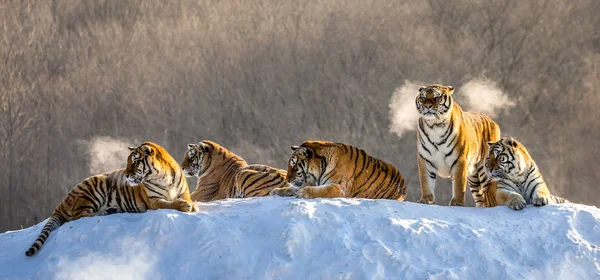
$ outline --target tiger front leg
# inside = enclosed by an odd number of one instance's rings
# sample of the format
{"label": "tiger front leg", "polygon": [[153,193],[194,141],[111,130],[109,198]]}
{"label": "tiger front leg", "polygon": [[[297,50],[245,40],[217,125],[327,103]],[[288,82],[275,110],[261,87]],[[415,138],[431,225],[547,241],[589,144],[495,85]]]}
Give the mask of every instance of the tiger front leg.
{"label": "tiger front leg", "polygon": [[464,201],[466,192],[467,182],[467,174],[466,165],[464,161],[458,160],[456,164],[455,171],[452,177],[453,197],[448,205],[453,206],[464,206]]}
{"label": "tiger front leg", "polygon": [[510,191],[502,189],[498,189],[496,193],[496,199],[499,203],[501,205],[507,205],[510,209],[517,210],[521,210],[526,207],[526,202],[525,200],[520,194],[513,191]]}
{"label": "tiger front leg", "polygon": [[293,196],[297,193],[300,188],[296,186],[289,184],[287,185],[289,186],[279,188],[275,188],[270,191],[270,195],[282,196],[286,197],[289,196]]}
{"label": "tiger front leg", "polygon": [[300,189],[296,192],[296,196],[300,198],[308,198],[306,199],[315,198],[328,198],[343,197],[342,192],[342,185],[335,183],[329,183],[324,185],[311,187],[304,187]]}
{"label": "tiger front leg", "polygon": [[550,197],[551,197],[547,187],[544,183],[540,183],[535,189],[532,197],[532,201],[531,201],[534,206],[543,206],[548,205],[550,201]]}
{"label": "tiger front leg", "polygon": [[[191,198],[191,193],[190,195],[189,190],[187,190],[176,200],[182,200],[187,202],[191,204],[192,206],[191,212],[195,212],[193,213],[199,212],[199,208],[197,206]],[[182,211],[181,209],[180,211]],[[183,212],[185,212],[184,210]]]}
{"label": "tiger front leg", "polygon": [[162,209],[172,209],[177,210],[188,213],[197,211],[197,206],[193,202],[187,201],[183,199],[177,199],[170,201],[163,199],[151,199],[149,203],[149,209],[153,210]]}
{"label": "tiger front leg", "polygon": [[418,164],[422,194],[421,198],[416,202],[423,204],[435,204],[434,192],[436,179],[436,173],[433,167],[429,166],[418,154]]}

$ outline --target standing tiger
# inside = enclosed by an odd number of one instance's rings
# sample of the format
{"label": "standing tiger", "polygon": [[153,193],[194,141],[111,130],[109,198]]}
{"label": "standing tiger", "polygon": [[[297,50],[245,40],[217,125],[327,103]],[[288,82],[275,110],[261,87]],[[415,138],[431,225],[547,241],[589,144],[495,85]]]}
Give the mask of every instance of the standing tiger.
{"label": "standing tiger", "polygon": [[140,213],[161,208],[178,210],[184,212],[198,212],[197,206],[191,201],[187,182],[181,173],[181,169],[176,161],[159,145],[149,142],[145,142],[137,147],[129,147],[131,152],[127,160],[127,168],[89,177],[72,189],[61,203],[55,209],[37,239],[25,254],[30,257],[37,253],[48,237],[50,233],[64,223],[86,217],[109,214],[120,212]]}
{"label": "standing tiger", "polygon": [[461,108],[453,99],[453,86],[434,85],[419,88],[419,93],[416,99],[416,106],[420,115],[417,134],[418,142],[418,164],[422,194],[417,203],[432,204],[436,201],[434,197],[435,182],[438,175],[445,178],[452,178],[453,197],[448,205],[455,206],[463,206],[467,182],[478,208],[485,206],[485,190],[495,184],[486,174],[484,168],[484,159],[488,141],[497,141],[500,137],[500,127],[490,118],[484,114],[464,112]]}
{"label": "standing tiger", "polygon": [[346,144],[321,141],[306,141],[300,146],[292,146],[292,154],[288,161],[287,182],[292,185],[272,190],[272,195],[289,196],[295,195],[301,198],[331,198],[336,197],[404,200],[406,196],[406,187],[404,178],[399,171],[393,165],[369,155],[362,149]]}
{"label": "standing tiger", "polygon": [[207,139],[196,144],[189,144],[182,163],[183,174],[188,177],[196,176],[198,179],[197,188],[191,195],[192,201],[200,201],[204,202],[228,198],[239,198],[260,197],[268,195],[273,188],[280,187],[286,185],[285,181],[286,171],[263,165],[249,165],[240,157],[216,143]]}
{"label": "standing tiger", "polygon": [[556,204],[569,202],[565,199],[551,195],[547,186],[536,164],[531,157],[527,150],[522,144],[510,137],[504,137],[500,140],[495,142],[488,142],[489,147],[489,151],[486,157],[485,166],[486,171],[492,179],[497,182],[496,186],[495,201],[489,206],[505,205],[514,210],[521,210],[528,204],[532,204],[535,206],[542,206],[550,204]]}

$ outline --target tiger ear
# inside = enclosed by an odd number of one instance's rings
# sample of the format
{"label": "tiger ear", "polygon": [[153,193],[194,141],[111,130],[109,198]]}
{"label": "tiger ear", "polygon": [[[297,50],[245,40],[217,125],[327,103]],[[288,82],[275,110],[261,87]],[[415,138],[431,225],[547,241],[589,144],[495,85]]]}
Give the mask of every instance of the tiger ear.
{"label": "tiger ear", "polygon": [[311,158],[312,156],[312,152],[306,148],[304,147],[299,147],[295,152],[298,154],[303,156],[307,158]]}
{"label": "tiger ear", "polygon": [[209,145],[206,144],[202,142],[199,142],[197,145],[200,147],[201,151],[205,153],[209,151]]}
{"label": "tiger ear", "polygon": [[491,141],[490,141],[488,142],[487,143],[488,147],[490,147],[494,144],[496,143]]}
{"label": "tiger ear", "polygon": [[153,148],[147,145],[142,145],[141,149],[143,154],[150,156],[153,156],[154,154],[154,149],[151,149]]}
{"label": "tiger ear", "polygon": [[507,137],[506,139],[506,143],[512,147],[515,147],[515,149],[518,145],[518,143],[511,137]]}
{"label": "tiger ear", "polygon": [[293,145],[292,147],[291,145],[291,150],[294,151],[295,151],[300,147],[298,146]]}
{"label": "tiger ear", "polygon": [[424,86],[422,86],[419,88],[419,92],[420,92],[426,89],[428,87]]}
{"label": "tiger ear", "polygon": [[453,94],[454,90],[454,87],[452,86],[447,86],[447,87],[449,90],[449,94]]}
{"label": "tiger ear", "polygon": [[294,152],[298,154],[298,155],[307,156],[306,149],[305,147],[299,147],[295,149]]}
{"label": "tiger ear", "polygon": [[128,149],[132,152],[136,149],[138,148],[136,147],[130,147],[132,146],[128,147]]}
{"label": "tiger ear", "polygon": [[193,144],[191,143],[187,145],[188,149],[190,149],[194,148],[195,144]]}

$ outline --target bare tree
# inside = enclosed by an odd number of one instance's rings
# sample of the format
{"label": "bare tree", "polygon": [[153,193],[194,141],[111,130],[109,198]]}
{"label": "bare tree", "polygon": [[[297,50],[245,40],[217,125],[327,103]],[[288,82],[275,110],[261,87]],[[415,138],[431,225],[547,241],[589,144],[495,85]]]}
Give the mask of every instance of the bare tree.
{"label": "bare tree", "polygon": [[[186,1],[162,2],[132,0],[112,1],[0,1],[0,191],[6,193],[0,200],[7,210],[0,213],[0,231],[31,225],[44,219],[71,187],[91,174],[85,143],[102,135],[130,142],[157,141],[179,159],[188,143],[205,139],[215,140],[253,163],[266,163],[284,169],[290,146],[312,138],[355,144],[398,167],[407,179],[409,202],[417,199],[419,194],[414,133],[407,133],[401,140],[389,131],[388,109],[392,92],[406,80],[459,86],[472,78],[485,77],[494,81],[517,105],[496,117],[505,135],[512,135],[526,144],[555,192],[576,202],[599,204],[594,186],[600,161],[594,156],[599,150],[598,98],[600,49],[598,0],[568,1],[463,0],[449,1],[338,0]],[[450,195],[449,182],[440,182],[438,202],[445,205]],[[460,91],[455,93],[458,102],[466,101]]]}

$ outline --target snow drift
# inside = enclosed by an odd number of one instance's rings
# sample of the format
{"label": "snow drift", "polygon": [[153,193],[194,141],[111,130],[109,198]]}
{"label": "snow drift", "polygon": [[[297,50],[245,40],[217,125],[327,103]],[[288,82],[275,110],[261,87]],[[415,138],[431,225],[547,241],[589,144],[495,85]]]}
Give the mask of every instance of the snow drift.
{"label": "snow drift", "polygon": [[466,278],[510,279],[588,279],[600,277],[600,210],[596,207],[573,204],[555,205],[538,208],[529,206],[522,211],[513,211],[505,207],[483,209],[429,205],[383,200],[327,199],[301,200],[289,198],[267,197],[255,199],[226,200],[199,204],[202,213],[188,214],[170,210],[151,211],[143,214],[123,214],[86,218],[67,223],[52,233],[47,243],[35,257],[27,258],[24,253],[40,232],[44,222],[27,229],[0,234],[0,278],[37,279],[324,279],[460,279]]}

